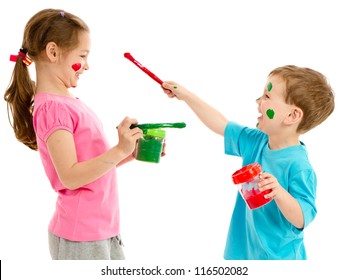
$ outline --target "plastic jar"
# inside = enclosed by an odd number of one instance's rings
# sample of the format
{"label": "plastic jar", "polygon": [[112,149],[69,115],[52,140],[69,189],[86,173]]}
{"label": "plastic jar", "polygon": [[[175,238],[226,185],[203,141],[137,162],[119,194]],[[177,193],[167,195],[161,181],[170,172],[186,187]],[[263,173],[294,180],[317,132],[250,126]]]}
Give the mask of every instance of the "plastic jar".
{"label": "plastic jar", "polygon": [[136,148],[135,157],[137,160],[156,163],[159,163],[161,156],[163,148],[163,144],[165,140],[166,132],[165,130],[159,129],[149,129],[145,130],[144,128],[143,133],[143,137],[138,140]]}
{"label": "plastic jar", "polygon": [[264,195],[270,193],[272,190],[266,190],[262,192],[259,191],[258,183],[262,180],[259,175],[263,172],[261,167],[258,163],[254,163],[243,167],[239,170],[232,174],[232,180],[238,187],[241,195],[251,210],[258,208],[266,204],[272,200],[272,198],[265,198]]}

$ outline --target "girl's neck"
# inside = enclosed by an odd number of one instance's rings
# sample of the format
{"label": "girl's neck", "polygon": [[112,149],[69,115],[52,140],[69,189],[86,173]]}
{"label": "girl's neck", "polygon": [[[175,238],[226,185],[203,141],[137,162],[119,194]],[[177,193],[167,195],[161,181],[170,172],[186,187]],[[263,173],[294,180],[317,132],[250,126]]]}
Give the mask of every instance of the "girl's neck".
{"label": "girl's neck", "polygon": [[36,91],[36,93],[34,94],[45,93],[54,95],[67,97],[74,98],[75,100],[76,96],[74,96],[74,95],[70,93],[66,94],[63,94],[58,92],[45,90],[40,90],[42,91]]}
{"label": "girl's neck", "polygon": [[35,93],[43,93],[41,92],[49,93],[57,95],[66,96],[76,98],[69,91],[69,90],[63,82],[54,74],[53,75],[54,70],[47,63],[43,62],[38,62],[40,63],[36,63],[36,88]]}
{"label": "girl's neck", "polygon": [[61,86],[56,86],[52,84],[40,85],[39,83],[36,88],[35,93],[48,93],[56,95],[65,96],[75,98],[75,96],[70,92],[69,92],[68,88]]}

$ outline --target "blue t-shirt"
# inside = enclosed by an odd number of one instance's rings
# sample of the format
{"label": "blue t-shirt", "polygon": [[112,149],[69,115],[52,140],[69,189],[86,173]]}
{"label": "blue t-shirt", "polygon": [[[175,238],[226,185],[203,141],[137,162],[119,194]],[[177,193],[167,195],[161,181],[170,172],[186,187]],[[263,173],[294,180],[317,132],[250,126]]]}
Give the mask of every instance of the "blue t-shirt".
{"label": "blue t-shirt", "polygon": [[[226,126],[224,134],[225,154],[242,157],[244,166],[257,161],[262,167],[263,171],[272,174],[283,188],[291,194],[300,204],[304,217],[304,229],[313,220],[316,214],[315,198],[316,194],[316,175],[309,161],[305,145],[293,146],[279,150],[271,150],[268,145],[268,136],[258,129],[253,129],[242,126],[230,121]],[[238,192],[228,233],[224,255],[225,259],[273,260],[278,259],[297,260],[306,259],[306,253],[303,239],[304,235],[303,230],[295,227],[281,213],[274,200],[264,206],[251,211]]]}

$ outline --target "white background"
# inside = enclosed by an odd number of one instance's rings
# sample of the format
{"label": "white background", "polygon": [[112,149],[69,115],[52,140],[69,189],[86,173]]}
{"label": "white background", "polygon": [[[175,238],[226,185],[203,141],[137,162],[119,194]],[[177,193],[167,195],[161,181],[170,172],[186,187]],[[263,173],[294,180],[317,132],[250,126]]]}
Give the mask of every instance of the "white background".
{"label": "white background", "polygon": [[[242,1],[135,0],[119,1],[13,1],[1,4],[0,89],[4,93],[9,83],[14,64],[9,61],[9,54],[16,54],[21,46],[24,26],[32,15],[43,8],[59,8],[73,13],[85,20],[91,29],[92,47],[89,59],[90,70],[80,77],[79,85],[73,92],[96,111],[103,123],[110,143],[117,144],[116,127],[125,116],[136,117],[139,123],[158,122],[186,122],[186,129],[167,129],[167,154],[158,165],[134,161],[118,169],[121,218],[121,229],[128,265],[161,264],[184,265],[231,265],[223,260],[224,245],[237,189],[231,183],[231,174],[240,168],[241,159],[224,155],[223,138],[210,132],[182,101],[167,98],[158,85],[122,55],[128,51],[140,62],[163,80],[173,80],[185,86],[222,112],[229,119],[254,128],[258,115],[255,101],[262,93],[268,73],[274,68],[287,64],[310,67],[326,74],[336,94],[336,109],[326,122],[302,137],[318,177],[317,217],[304,232],[309,265],[288,263],[290,267],[300,267],[302,275],[332,274],[341,269],[339,264],[346,248],[345,212],[346,196],[345,170],[346,148],[342,136],[347,119],[342,107],[346,104],[346,31],[347,21],[341,1],[258,1],[254,0]],[[7,118],[6,103],[2,100],[0,110],[0,155],[1,165],[0,188],[0,256],[7,279],[19,279],[17,275],[29,275],[50,268],[53,276],[57,276],[56,265],[50,262],[47,241],[47,226],[54,210],[56,194],[52,190],[45,175],[38,153],[30,150],[16,140]],[[243,262],[268,276],[279,267],[277,263],[262,271],[257,263]],[[295,269],[287,269],[279,272],[291,277],[295,275]],[[93,279],[100,275],[99,268],[94,272]],[[76,270],[80,276],[83,271]]]}

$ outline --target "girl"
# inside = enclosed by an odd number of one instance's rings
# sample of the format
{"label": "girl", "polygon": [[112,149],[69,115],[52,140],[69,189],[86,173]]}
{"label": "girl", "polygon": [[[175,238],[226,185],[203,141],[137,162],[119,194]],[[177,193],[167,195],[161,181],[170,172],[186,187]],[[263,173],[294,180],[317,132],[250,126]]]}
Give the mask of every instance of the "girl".
{"label": "girl", "polygon": [[[11,60],[16,62],[10,84],[4,96],[13,117],[13,129],[18,140],[30,148],[39,151],[44,168],[52,187],[58,194],[55,212],[49,224],[49,246],[52,259],[124,259],[122,244],[119,233],[119,218],[116,167],[132,159],[136,141],[143,135],[139,128],[130,129],[130,125],[138,123],[135,119],[126,117],[118,126],[119,143],[111,149],[105,137],[101,123],[91,109],[69,92],[69,88],[76,87],[80,76],[89,68],[87,60],[90,49],[90,39],[88,26],[78,17],[70,13],[54,9],[44,9],[33,16],[28,22],[25,28],[22,46],[17,56],[11,56]],[[32,61],[36,64],[36,83],[31,80],[28,69]]]}

